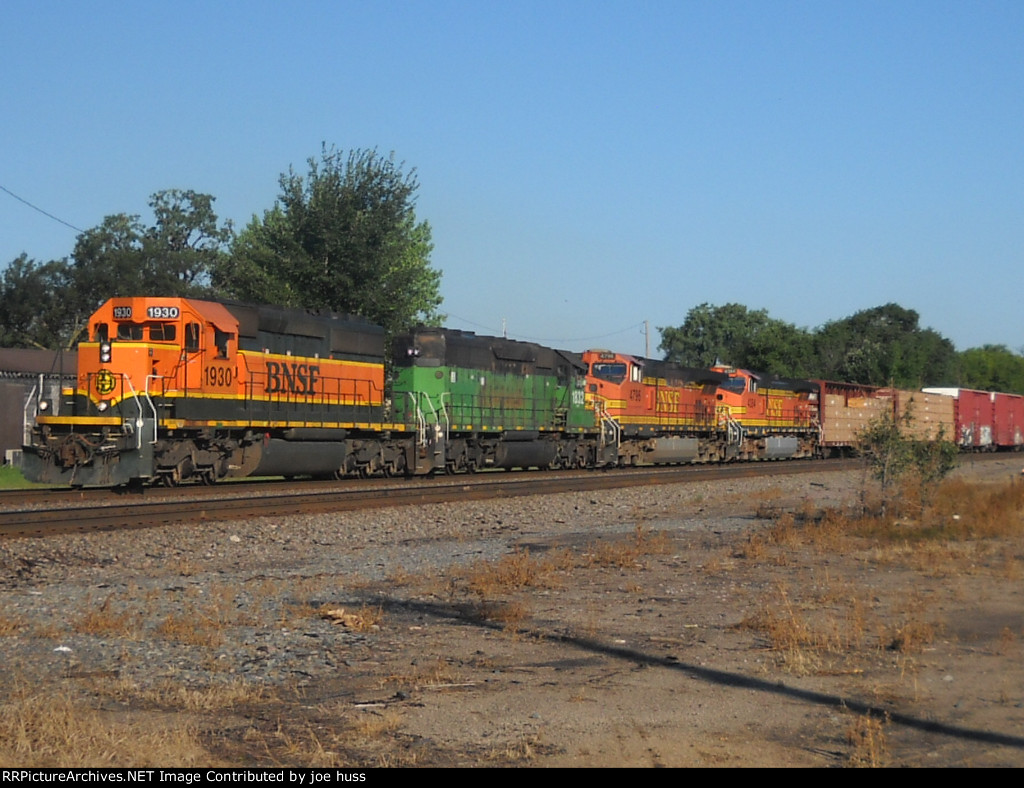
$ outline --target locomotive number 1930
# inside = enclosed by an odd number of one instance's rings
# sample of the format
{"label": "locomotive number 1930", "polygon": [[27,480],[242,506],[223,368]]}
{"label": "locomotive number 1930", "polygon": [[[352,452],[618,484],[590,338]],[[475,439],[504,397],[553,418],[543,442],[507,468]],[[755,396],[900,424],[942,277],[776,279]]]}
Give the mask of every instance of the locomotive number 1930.
{"label": "locomotive number 1930", "polygon": [[178,307],[170,306],[151,306],[147,308],[147,317],[150,319],[176,319],[180,316],[180,311]]}
{"label": "locomotive number 1930", "polygon": [[233,378],[233,369],[229,366],[211,366],[204,369],[204,382],[206,386],[213,387],[225,387],[231,385]]}

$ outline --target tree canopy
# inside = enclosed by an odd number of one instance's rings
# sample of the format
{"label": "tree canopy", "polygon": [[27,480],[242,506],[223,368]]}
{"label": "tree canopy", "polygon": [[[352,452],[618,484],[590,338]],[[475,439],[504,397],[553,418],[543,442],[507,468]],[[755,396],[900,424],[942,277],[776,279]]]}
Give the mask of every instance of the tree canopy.
{"label": "tree canopy", "polygon": [[706,366],[718,359],[737,366],[795,377],[816,377],[875,385],[918,387],[924,385],[950,385],[957,381],[957,354],[951,342],[932,330],[920,328],[918,312],[892,304],[871,308],[811,331],[771,318],[765,310],[750,310],[738,303],[717,307],[704,303],[690,310],[682,326],[662,328],[661,348],[667,359],[690,365]]}
{"label": "tree canopy", "polygon": [[243,300],[359,314],[384,326],[390,334],[418,322],[439,322],[440,272],[430,266],[429,257],[433,248],[429,223],[415,219],[414,202],[418,184],[414,170],[404,174],[402,165],[371,150],[354,150],[347,154],[324,145],[319,159],[309,158],[305,177],[290,170],[279,178],[281,192],[273,208],[252,219],[233,244],[230,263],[219,271],[213,282],[221,292]]}
{"label": "tree canopy", "polygon": [[214,197],[192,191],[172,189],[156,193],[149,199],[155,222],[147,227],[138,215],[116,214],[105,217],[101,224],[78,235],[70,259],[39,263],[23,255],[7,266],[0,289],[0,336],[7,346],[73,347],[93,311],[109,297],[148,295],[211,296],[210,282],[213,272],[225,263],[227,246],[234,236],[230,221],[220,225],[212,207]]}
{"label": "tree canopy", "polygon": [[662,335],[661,349],[666,353],[665,359],[688,366],[707,367],[719,361],[745,368],[777,372],[794,376],[811,374],[806,364],[810,360],[811,342],[806,333],[792,325],[769,317],[766,310],[750,310],[743,305],[732,303],[720,307],[704,303],[690,310],[683,325],[677,328],[658,328]]}
{"label": "tree canopy", "polygon": [[1024,357],[1014,353],[1004,345],[989,345],[964,351],[958,355],[958,382],[965,387],[983,390],[1024,393]]}

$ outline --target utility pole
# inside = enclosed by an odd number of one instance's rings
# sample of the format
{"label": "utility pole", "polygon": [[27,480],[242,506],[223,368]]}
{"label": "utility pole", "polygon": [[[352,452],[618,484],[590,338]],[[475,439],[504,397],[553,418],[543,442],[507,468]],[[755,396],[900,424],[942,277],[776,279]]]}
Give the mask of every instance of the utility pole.
{"label": "utility pole", "polygon": [[645,334],[645,358],[651,358],[650,341],[649,320],[644,320]]}

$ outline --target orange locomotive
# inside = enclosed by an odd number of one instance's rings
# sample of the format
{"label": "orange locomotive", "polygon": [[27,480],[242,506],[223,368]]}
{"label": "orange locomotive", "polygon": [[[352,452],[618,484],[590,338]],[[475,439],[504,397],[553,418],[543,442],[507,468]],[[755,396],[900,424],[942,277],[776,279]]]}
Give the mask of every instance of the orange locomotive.
{"label": "orange locomotive", "polygon": [[717,394],[719,426],[728,434],[729,457],[742,460],[774,459],[815,457],[821,444],[821,426],[819,420],[819,384],[811,381],[780,378],[717,364],[712,369],[728,376],[728,380],[720,386]]}
{"label": "orange locomotive", "polygon": [[652,360],[603,350],[589,350],[583,353],[583,360],[587,367],[587,397],[602,424],[602,462],[606,464],[631,465],[717,461],[725,459],[725,446],[719,435],[716,407],[716,388],[729,379],[720,372],[690,368],[669,362]]}
{"label": "orange locomotive", "polygon": [[25,455],[26,474],[45,482],[81,485],[109,485],[156,479],[172,486],[188,478],[209,482],[225,476],[322,474],[325,468],[340,473],[403,469],[407,447],[403,441],[380,443],[395,425],[384,424],[384,344],[382,328],[355,319],[290,310],[178,298],[112,298],[90,318],[89,338],[78,346],[78,387],[64,390],[60,415],[47,415],[47,403],[41,400],[31,445]]}

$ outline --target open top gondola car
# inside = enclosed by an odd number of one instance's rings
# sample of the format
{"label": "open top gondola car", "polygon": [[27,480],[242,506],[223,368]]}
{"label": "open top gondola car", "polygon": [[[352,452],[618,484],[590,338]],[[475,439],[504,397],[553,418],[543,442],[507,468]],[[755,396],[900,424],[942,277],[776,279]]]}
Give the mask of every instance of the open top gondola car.
{"label": "open top gondola car", "polygon": [[[384,423],[384,342],[381,328],[354,318],[279,308],[176,298],[111,298],[89,320],[87,340],[79,344],[77,386],[64,390],[59,415],[48,415],[46,400],[39,401],[30,443],[24,447],[23,472],[34,482],[111,486],[137,481],[160,481],[172,486],[190,478],[208,482],[227,476],[356,473],[366,462],[366,441],[379,456],[383,452],[376,439],[390,427]],[[402,466],[400,445],[384,460]]]}

